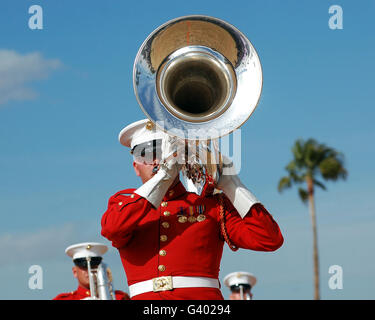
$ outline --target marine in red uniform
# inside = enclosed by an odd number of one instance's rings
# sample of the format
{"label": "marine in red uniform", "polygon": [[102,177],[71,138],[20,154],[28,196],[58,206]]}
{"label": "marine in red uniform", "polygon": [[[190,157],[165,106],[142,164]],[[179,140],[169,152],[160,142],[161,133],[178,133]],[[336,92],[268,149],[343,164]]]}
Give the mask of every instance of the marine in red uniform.
{"label": "marine in red uniform", "polygon": [[239,271],[233,272],[227,275],[223,280],[224,284],[230,289],[231,293],[229,297],[230,300],[252,300],[253,296],[251,291],[257,281],[256,277],[252,274],[248,272]]}
{"label": "marine in red uniform", "polygon": [[[236,175],[220,178],[218,186],[223,190],[223,194],[214,194],[209,186],[200,196],[186,191],[179,179],[179,166],[170,159],[160,167],[160,159],[156,157],[158,145],[163,145],[165,150],[161,150],[161,159],[169,159],[169,155],[174,152],[174,146],[168,146],[168,138],[150,125],[145,119],[132,124],[122,130],[120,134],[120,143],[131,148],[134,158],[133,166],[137,175],[142,179],[143,185],[137,189],[128,189],[118,192],[109,199],[108,208],[102,218],[102,235],[112,241],[112,245],[118,249],[127,277],[131,299],[213,299],[223,299],[218,278],[224,240],[232,247],[263,251],[274,251],[282,245],[283,238],[277,223],[252,193],[243,186]],[[159,170],[155,174],[155,166]]]}
{"label": "marine in red uniform", "polygon": [[[67,293],[62,293],[55,297],[53,300],[81,300],[85,299],[90,298],[90,290],[87,286],[83,287],[84,286],[79,285],[77,289],[77,290]],[[116,300],[128,300],[130,299],[127,293],[117,290],[115,292]]]}
{"label": "marine in red uniform", "polygon": [[[77,290],[67,293],[62,293],[55,297],[53,300],[81,300],[85,299],[90,298],[90,289],[86,287],[82,287],[80,284],[77,289]],[[117,290],[115,292],[116,300],[128,300],[130,299],[128,295],[124,292]]]}
{"label": "marine in red uniform", "polygon": [[[65,293],[61,293],[52,300],[77,300],[90,299],[91,295],[86,256],[89,255],[91,259],[91,263],[90,264],[92,268],[95,268],[101,263],[102,259],[101,255],[107,251],[107,246],[101,244],[93,243],[84,243],[70,246],[66,249],[66,253],[73,258],[74,265],[72,268],[73,276],[77,279],[78,285],[77,290],[71,292]],[[129,296],[124,292],[116,289],[115,294],[116,300],[130,300]]]}

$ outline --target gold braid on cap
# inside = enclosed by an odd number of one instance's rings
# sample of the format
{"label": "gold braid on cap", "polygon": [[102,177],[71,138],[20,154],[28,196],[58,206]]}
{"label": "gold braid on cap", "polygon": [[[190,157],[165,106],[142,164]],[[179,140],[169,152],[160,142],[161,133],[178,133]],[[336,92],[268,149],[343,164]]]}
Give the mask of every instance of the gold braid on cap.
{"label": "gold braid on cap", "polygon": [[220,212],[221,230],[223,236],[230,249],[233,251],[237,251],[239,248],[234,245],[230,240],[225,226],[225,218],[224,211],[225,213],[224,206],[223,195],[221,192],[219,195]]}
{"label": "gold braid on cap", "polygon": [[106,270],[107,274],[107,275],[109,282],[112,282],[113,280],[112,272],[110,268],[108,266]]}

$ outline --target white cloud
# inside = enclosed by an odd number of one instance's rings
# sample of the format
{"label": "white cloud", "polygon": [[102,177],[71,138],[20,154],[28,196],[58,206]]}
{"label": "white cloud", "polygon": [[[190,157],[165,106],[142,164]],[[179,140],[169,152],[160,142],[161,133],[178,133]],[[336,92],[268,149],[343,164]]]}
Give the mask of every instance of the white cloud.
{"label": "white cloud", "polygon": [[51,227],[34,232],[20,233],[9,233],[0,235],[0,252],[2,252],[2,257],[0,260],[0,266],[16,263],[37,261],[45,259],[49,259],[65,255],[64,252],[65,248],[72,243],[71,242],[77,239],[79,232],[78,226],[71,224],[67,224],[57,227]]}
{"label": "white cloud", "polygon": [[47,78],[52,71],[58,69],[62,64],[60,60],[56,59],[46,59],[38,52],[29,53],[24,55],[12,50],[0,49],[0,106],[12,100],[18,100],[18,101],[35,99],[37,97],[37,93],[30,88],[26,87],[27,84],[33,81]]}

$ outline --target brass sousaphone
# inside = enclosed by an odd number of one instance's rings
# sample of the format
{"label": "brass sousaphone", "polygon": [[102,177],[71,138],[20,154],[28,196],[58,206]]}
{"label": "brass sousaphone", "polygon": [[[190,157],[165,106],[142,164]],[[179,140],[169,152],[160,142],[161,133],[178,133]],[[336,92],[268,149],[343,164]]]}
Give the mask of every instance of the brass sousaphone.
{"label": "brass sousaphone", "polygon": [[[189,141],[190,145],[198,146],[206,150],[214,150],[205,159],[219,158],[217,139],[231,133],[248,120],[258,103],[262,89],[262,70],[260,61],[256,51],[249,40],[237,29],[228,23],[216,18],[200,15],[192,15],[174,19],[162,25],[151,33],[140,47],[134,63],[133,77],[135,93],[139,104],[146,116],[158,127],[172,136]],[[201,166],[202,159],[200,159],[200,174],[191,174],[192,169],[197,163],[187,166],[187,176],[197,183],[202,173],[211,175],[216,182],[221,169],[216,170],[211,166]]]}

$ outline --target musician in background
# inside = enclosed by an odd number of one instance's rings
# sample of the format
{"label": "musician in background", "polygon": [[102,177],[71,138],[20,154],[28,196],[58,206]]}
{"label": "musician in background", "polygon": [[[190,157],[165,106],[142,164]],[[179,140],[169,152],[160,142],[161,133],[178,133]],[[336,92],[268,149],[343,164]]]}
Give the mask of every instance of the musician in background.
{"label": "musician in background", "polygon": [[[72,268],[73,276],[77,279],[78,285],[77,290],[67,293],[61,293],[52,300],[76,300],[89,299],[91,296],[89,275],[88,270],[87,257],[90,257],[90,266],[93,270],[98,267],[102,260],[102,256],[109,248],[105,245],[97,243],[80,243],[68,247],[65,251],[67,255],[73,259],[74,266]],[[117,290],[115,292],[116,300],[130,300],[129,296],[124,292]]]}
{"label": "musician in background", "polygon": [[[120,132],[119,139],[121,144],[130,148],[133,158],[133,165],[136,175],[141,178],[143,185],[137,189],[126,189],[118,192],[109,199],[108,208],[101,219],[102,235],[111,241],[113,246],[118,249],[127,277],[131,299],[176,299],[223,300],[218,279],[224,241],[234,250],[241,248],[262,251],[274,251],[282,245],[283,239],[280,229],[272,217],[263,206],[243,184],[235,173],[221,176],[217,186],[207,183],[201,195],[187,192],[179,178],[179,151],[181,146],[171,144],[169,136],[155,127],[152,122],[145,119],[128,125]],[[223,193],[213,192],[215,187],[221,189]]]}
{"label": "musician in background", "polygon": [[224,283],[231,291],[229,299],[232,300],[252,300],[253,295],[251,291],[257,281],[255,276],[251,273],[245,272],[239,271],[241,272],[234,272],[227,275],[224,279]]}

